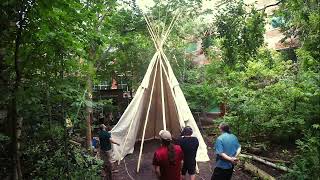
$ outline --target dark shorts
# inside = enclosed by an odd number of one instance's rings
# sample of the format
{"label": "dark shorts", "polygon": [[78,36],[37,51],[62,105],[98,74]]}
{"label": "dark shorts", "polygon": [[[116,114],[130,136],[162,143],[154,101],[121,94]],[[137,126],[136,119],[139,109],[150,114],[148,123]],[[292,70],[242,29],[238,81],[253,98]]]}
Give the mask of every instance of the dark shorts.
{"label": "dark shorts", "polygon": [[192,163],[188,162],[184,162],[183,165],[182,169],[181,171],[182,175],[186,175],[187,171],[189,175],[194,175],[195,173],[196,166],[196,162],[190,162]]}
{"label": "dark shorts", "polygon": [[223,169],[218,167],[217,166],[214,170],[213,174],[211,178],[211,180],[231,180],[232,175],[233,171],[233,168],[229,169]]}
{"label": "dark shorts", "polygon": [[100,150],[100,154],[101,160],[103,160],[105,166],[109,166],[111,164],[110,157],[111,159],[110,155],[111,151],[110,150],[108,151]]}

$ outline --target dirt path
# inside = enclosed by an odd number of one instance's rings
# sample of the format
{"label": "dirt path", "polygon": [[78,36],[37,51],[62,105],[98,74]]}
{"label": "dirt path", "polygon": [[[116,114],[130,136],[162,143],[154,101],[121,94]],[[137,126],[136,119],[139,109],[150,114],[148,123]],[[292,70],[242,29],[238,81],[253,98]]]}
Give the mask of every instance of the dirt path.
{"label": "dirt path", "polygon": [[[136,144],[134,153],[127,156],[124,161],[122,161],[120,165],[116,165],[115,169],[119,171],[113,175],[115,180],[129,180],[131,179],[128,174],[129,173],[135,180],[156,180],[156,176],[153,172],[152,162],[154,151],[155,153],[156,148],[160,146],[160,140],[153,140],[145,142],[144,147],[143,156],[140,171],[139,173],[136,173],[136,168],[138,159],[140,143]],[[214,154],[211,148],[209,146],[208,153],[211,160],[210,162],[202,163],[198,163],[199,168],[200,172],[197,176],[197,179],[202,180],[210,180],[212,174],[212,170],[211,166],[213,165],[214,161]],[[244,172],[240,169],[236,167],[232,180],[249,180],[253,178]],[[127,171],[126,169],[127,166]],[[128,173],[127,172],[128,169]]]}

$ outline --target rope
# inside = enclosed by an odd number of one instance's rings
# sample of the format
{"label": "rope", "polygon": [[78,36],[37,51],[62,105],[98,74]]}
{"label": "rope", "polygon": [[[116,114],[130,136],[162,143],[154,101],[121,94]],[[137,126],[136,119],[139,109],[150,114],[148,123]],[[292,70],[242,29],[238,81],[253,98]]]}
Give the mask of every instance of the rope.
{"label": "rope", "polygon": [[127,167],[125,160],[125,157],[123,160],[125,167],[125,169],[127,173],[131,180],[135,180],[130,174]]}

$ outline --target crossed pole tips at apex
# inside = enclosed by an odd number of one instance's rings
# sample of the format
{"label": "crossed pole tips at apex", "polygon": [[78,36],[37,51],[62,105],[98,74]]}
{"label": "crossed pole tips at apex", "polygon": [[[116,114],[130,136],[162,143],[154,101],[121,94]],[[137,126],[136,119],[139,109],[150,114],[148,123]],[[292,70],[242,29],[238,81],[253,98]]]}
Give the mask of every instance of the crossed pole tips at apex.
{"label": "crossed pole tips at apex", "polygon": [[[176,14],[173,18],[168,28],[163,37],[161,35],[163,34],[155,34],[155,30],[147,16],[143,15],[147,23],[147,27],[148,29],[155,46],[157,50],[158,56],[156,62],[156,67],[151,90],[151,98],[152,96],[154,87],[155,79],[157,75],[157,69],[158,63],[162,65],[161,55],[162,47],[164,43],[172,29],[172,27],[175,21],[176,21],[179,14]],[[147,114],[145,120],[141,143],[137,168],[137,172],[139,172],[140,168],[142,154],[144,142],[145,134],[145,132],[148,120],[151,103],[151,99],[150,99],[148,107]],[[165,115],[164,98],[163,88],[161,89],[162,105],[162,113]],[[165,130],[166,128],[165,116],[163,116],[163,124]],[[163,84],[162,72],[162,68],[160,66],[161,79],[161,84]]]}
{"label": "crossed pole tips at apex", "polygon": [[[168,37],[170,33],[172,30],[173,26],[178,19],[181,13],[181,11],[177,10],[170,23],[167,29],[163,35],[163,32],[162,32],[158,34],[155,32],[157,32],[153,24],[150,19],[147,15],[143,14],[143,16],[147,24],[147,28],[150,34],[154,44],[157,50],[158,50],[162,49],[163,45]],[[163,29],[165,29],[165,25],[164,23]]]}

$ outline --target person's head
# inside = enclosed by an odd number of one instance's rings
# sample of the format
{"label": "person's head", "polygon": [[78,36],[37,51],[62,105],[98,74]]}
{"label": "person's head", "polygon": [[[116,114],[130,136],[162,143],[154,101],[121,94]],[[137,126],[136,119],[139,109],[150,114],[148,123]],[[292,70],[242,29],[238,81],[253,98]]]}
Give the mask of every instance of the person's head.
{"label": "person's head", "polygon": [[166,147],[167,147],[168,151],[168,157],[169,163],[174,165],[175,163],[175,149],[173,144],[172,143],[172,137],[170,132],[165,130],[161,130],[159,133],[159,135],[161,139],[162,145]]}
{"label": "person's head", "polygon": [[166,130],[161,130],[159,133],[159,135],[161,139],[161,140],[170,141],[172,140],[172,137],[170,132]]}
{"label": "person's head", "polygon": [[102,123],[99,127],[101,131],[106,130],[107,130],[107,127],[103,124]]}
{"label": "person's head", "polygon": [[191,127],[190,126],[186,126],[183,130],[181,134],[183,136],[191,136],[193,133],[193,131]]}
{"label": "person's head", "polygon": [[220,122],[219,128],[221,132],[231,133],[230,132],[230,128],[228,124],[223,122],[221,124]]}

